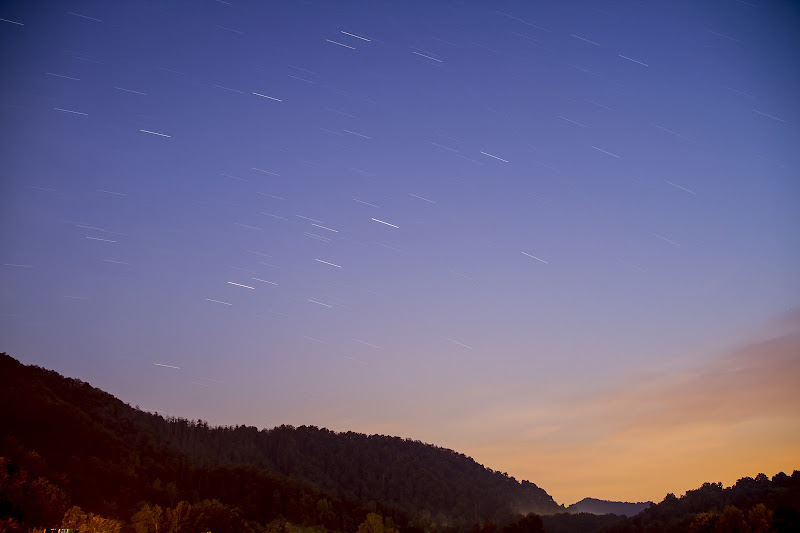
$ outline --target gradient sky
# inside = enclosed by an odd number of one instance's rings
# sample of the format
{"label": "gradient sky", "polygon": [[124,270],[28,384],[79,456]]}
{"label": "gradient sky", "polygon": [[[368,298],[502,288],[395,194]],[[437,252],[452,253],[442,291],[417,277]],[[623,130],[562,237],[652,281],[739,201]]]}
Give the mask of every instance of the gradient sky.
{"label": "gradient sky", "polygon": [[225,425],[304,425],[400,435],[456,449],[491,467],[536,483],[566,505],[587,496],[628,501],[655,500],[710,482],[800,468],[800,337],[800,213],[800,56],[800,9],[795,2],[718,0],[705,2],[325,1],[4,1],[0,7],[0,312],[0,351],[89,382],[143,409]]}

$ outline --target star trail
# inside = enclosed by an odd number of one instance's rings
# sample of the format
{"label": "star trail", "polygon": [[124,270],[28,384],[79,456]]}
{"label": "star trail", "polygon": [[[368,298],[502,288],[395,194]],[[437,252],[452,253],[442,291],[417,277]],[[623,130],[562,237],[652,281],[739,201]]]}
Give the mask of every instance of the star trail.
{"label": "star trail", "polygon": [[[342,430],[389,432],[457,449],[496,469],[535,481],[561,501],[588,494],[562,471],[606,461],[611,466],[588,473],[600,478],[615,466],[623,477],[662,450],[656,433],[638,432],[623,444],[607,436],[628,426],[622,410],[597,414],[590,398],[626,397],[643,409],[631,387],[657,374],[687,371],[749,341],[760,327],[798,305],[800,262],[799,10],[793,3],[684,2],[292,2],[216,1],[106,2],[88,0],[62,3],[4,2],[0,7],[0,172],[0,336],[3,352],[100,385],[129,403],[152,406],[163,413],[225,424],[311,424]],[[663,485],[598,488],[595,496],[640,501],[693,487],[694,477],[666,463],[649,467]],[[709,461],[699,480],[750,473]],[[758,473],[795,465],[746,463],[744,449],[729,459]]]}

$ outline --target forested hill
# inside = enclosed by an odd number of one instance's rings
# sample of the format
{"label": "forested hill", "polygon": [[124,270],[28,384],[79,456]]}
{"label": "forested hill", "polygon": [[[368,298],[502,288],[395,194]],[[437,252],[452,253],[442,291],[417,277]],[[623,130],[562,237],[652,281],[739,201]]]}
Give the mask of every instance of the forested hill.
{"label": "forested hill", "polygon": [[247,464],[311,481],[324,489],[361,499],[375,500],[398,506],[410,512],[421,511],[444,517],[465,517],[473,521],[487,518],[502,521],[517,513],[549,514],[563,510],[544,490],[527,481],[520,482],[505,474],[488,469],[466,456],[451,450],[396,437],[349,432],[337,433],[322,428],[282,426],[262,432],[251,426],[214,428],[174,418],[157,427],[160,437],[177,448],[191,454],[196,460],[211,463]]}
{"label": "forested hill", "polygon": [[[780,472],[770,479],[763,473],[754,477],[743,477],[730,487],[723,487],[722,483],[704,483],[700,488],[688,491],[679,498],[670,493],[659,503],[653,504],[631,517],[608,514],[600,515],[578,509],[574,512],[555,514],[542,517],[544,528],[547,533],[731,533],[800,533],[800,471],[794,471],[791,476]],[[596,501],[607,504],[616,503]]]}
{"label": "forested hill", "polygon": [[324,493],[312,485],[251,467],[208,466],[195,464],[191,458],[165,444],[141,422],[150,416],[79,380],[64,378],[55,372],[23,365],[5,354],[0,354],[0,532],[21,533],[44,527],[72,527],[87,531],[137,533],[160,527],[166,531],[211,531],[231,533],[290,533],[289,523],[310,527],[314,531],[355,531],[373,510],[402,531],[420,533],[420,529],[411,526],[409,517],[399,510]]}
{"label": "forested hill", "polygon": [[[265,431],[243,426],[219,428],[209,427],[207,423],[165,418],[130,407],[114,397],[83,382],[34,366],[24,366],[6,354],[0,356],[0,437],[14,436],[25,448],[42,454],[48,462],[69,466],[74,477],[68,489],[84,500],[104,482],[119,485],[142,483],[135,477],[148,476],[155,487],[144,492],[155,498],[169,488],[173,501],[182,490],[178,472],[241,466],[254,467],[275,482],[292,478],[301,483],[298,494],[311,489],[345,501],[360,501],[370,508],[396,509],[413,520],[464,526],[488,519],[503,523],[520,513],[549,513],[563,511],[545,491],[534,485],[485,468],[463,454],[419,442],[393,437],[334,432],[319,428],[283,426]],[[108,487],[108,500],[101,509],[113,513],[114,506],[130,506],[143,497],[141,492],[121,493],[119,486]],[[120,501],[110,502],[112,492]],[[86,466],[81,480],[81,463]]]}

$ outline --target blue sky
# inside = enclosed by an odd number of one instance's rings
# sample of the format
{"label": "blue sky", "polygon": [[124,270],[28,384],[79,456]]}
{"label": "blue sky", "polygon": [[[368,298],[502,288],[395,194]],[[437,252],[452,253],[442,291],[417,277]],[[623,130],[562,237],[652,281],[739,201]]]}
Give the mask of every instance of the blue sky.
{"label": "blue sky", "polygon": [[[798,306],[798,132],[797,6],[788,2],[475,2],[69,2],[55,6],[6,1],[1,9],[0,227],[1,349],[20,359],[89,381],[130,403],[176,416],[267,427],[283,423],[393,433],[450,446],[494,467],[509,456],[508,473],[539,483],[562,503],[588,496],[641,500],[692,487],[687,477],[648,487],[609,482],[609,471],[598,471],[595,484],[565,486],[537,460],[541,436],[555,425],[536,422],[535,413],[559,412],[592,394],[626,393],[650,373],[706,364],[759,339],[755,331]],[[743,463],[733,460],[700,472],[707,477],[737,476]],[[480,413],[521,412],[527,415],[489,429]],[[547,460],[562,471],[573,467],[567,454]],[[628,455],[653,453],[644,438]],[[775,439],[797,444],[796,433]]]}

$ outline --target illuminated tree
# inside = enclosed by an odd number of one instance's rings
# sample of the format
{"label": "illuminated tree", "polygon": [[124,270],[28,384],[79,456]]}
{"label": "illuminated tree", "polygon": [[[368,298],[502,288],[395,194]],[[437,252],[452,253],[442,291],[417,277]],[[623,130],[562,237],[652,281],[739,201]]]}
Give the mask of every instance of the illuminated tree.
{"label": "illuminated tree", "polygon": [[164,527],[164,533],[180,533],[190,530],[192,506],[186,501],[181,501],[173,508],[168,508],[166,511],[166,517]]}
{"label": "illuminated tree", "polygon": [[357,533],[398,533],[395,529],[384,525],[383,518],[378,513],[369,513],[363,523],[359,525]]}
{"label": "illuminated tree", "polygon": [[713,533],[716,531],[715,527],[719,517],[718,513],[710,512],[704,512],[697,515],[690,525],[689,529],[689,533]]}
{"label": "illuminated tree", "polygon": [[139,511],[132,516],[131,521],[137,533],[159,533],[159,529],[162,523],[163,517],[163,509],[158,505],[152,506],[146,503],[145,503]]}
{"label": "illuminated tree", "polygon": [[766,533],[771,530],[772,522],[772,512],[766,508],[764,504],[760,503],[753,507],[748,514],[748,523],[752,533]]}
{"label": "illuminated tree", "polygon": [[726,505],[720,518],[715,528],[715,532],[722,533],[749,533],[750,529],[745,518],[744,512],[740,509],[732,505]]}
{"label": "illuminated tree", "polygon": [[122,529],[122,524],[118,521],[110,519],[104,518],[91,512],[87,514],[79,506],[74,506],[69,509],[65,513],[61,523],[61,528],[70,528],[79,530],[82,533],[120,533]]}

